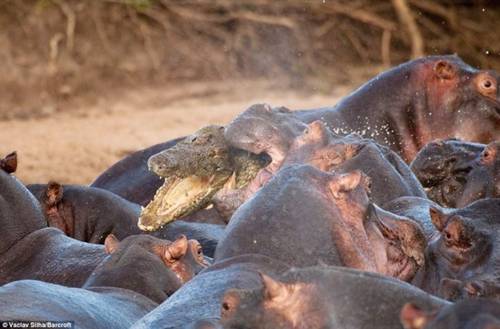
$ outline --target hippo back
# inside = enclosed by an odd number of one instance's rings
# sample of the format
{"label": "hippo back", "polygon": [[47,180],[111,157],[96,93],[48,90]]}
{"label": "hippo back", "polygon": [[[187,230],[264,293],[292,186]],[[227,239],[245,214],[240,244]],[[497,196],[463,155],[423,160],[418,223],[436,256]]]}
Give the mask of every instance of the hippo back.
{"label": "hippo back", "polygon": [[225,260],[203,271],[185,285],[157,308],[136,323],[132,328],[136,329],[157,328],[185,328],[193,325],[198,321],[204,319],[219,319],[221,311],[220,305],[225,291],[232,288],[243,289],[261,288],[260,271],[268,273],[280,274],[287,270],[288,266],[280,262],[264,256],[249,254]]}
{"label": "hippo back", "polygon": [[44,228],[30,234],[16,244],[5,254],[0,259],[0,285],[17,280],[28,279],[40,280],[52,283],[75,287],[81,287],[95,268],[106,256],[104,246],[82,242],[66,236],[63,232],[58,229],[52,228]]}
{"label": "hippo back", "polygon": [[156,191],[162,184],[162,180],[156,175],[148,170],[147,162],[150,157],[173,146],[184,137],[155,145],[150,147],[136,152],[130,155],[116,163],[101,174],[97,178],[90,186],[97,187],[108,190],[128,200],[143,206],[147,205],[153,198]]}
{"label": "hippo back", "polygon": [[0,287],[0,318],[30,321],[47,321],[49,316],[51,321],[73,321],[75,328],[85,328],[92,329],[129,328],[132,324],[157,306],[157,304],[142,295],[120,288],[94,288],[90,290],[78,288],[70,288],[44,282],[29,280],[21,280]]}

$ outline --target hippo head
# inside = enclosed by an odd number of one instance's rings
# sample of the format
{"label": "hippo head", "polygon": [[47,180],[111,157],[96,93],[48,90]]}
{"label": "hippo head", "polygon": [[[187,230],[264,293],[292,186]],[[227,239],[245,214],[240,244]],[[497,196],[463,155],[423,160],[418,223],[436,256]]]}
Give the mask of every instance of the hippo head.
{"label": "hippo head", "polygon": [[283,165],[306,163],[312,165],[321,170],[325,171],[329,171],[356,155],[360,145],[360,138],[354,135],[350,135],[343,138],[330,131],[322,121],[314,121],[308,125],[301,135],[295,138],[292,143],[283,162]]}
{"label": "hippo head", "polygon": [[330,318],[326,305],[321,298],[322,294],[315,292],[316,287],[312,284],[299,282],[287,283],[276,280],[265,274],[260,273],[262,288],[254,290],[243,290],[231,289],[226,292],[221,302],[221,323],[225,329],[252,329],[256,328],[265,329],[307,329],[315,329],[326,328]]}
{"label": "hippo head", "polygon": [[122,250],[122,253],[126,253],[128,246],[137,244],[137,241],[141,240],[140,245],[144,247],[157,256],[160,257],[163,262],[170,270],[174,272],[182,284],[190,280],[199,272],[208,265],[204,257],[201,245],[197,240],[189,240],[183,235],[179,236],[176,240],[172,242],[155,238],[151,239],[142,239],[138,237],[135,242],[131,239],[125,239],[121,244],[114,235],[110,234],[105,241],[105,249],[108,254],[114,254],[114,252]]}
{"label": "hippo head", "polygon": [[337,136],[330,131],[322,121],[315,121],[308,125],[306,129],[291,142],[284,159],[279,165],[271,163],[265,168],[261,170],[255,178],[248,184],[243,193],[219,193],[216,197],[214,205],[219,212],[229,218],[232,214],[242,203],[253,195],[272,178],[275,173],[281,168],[291,165],[309,164],[323,171],[329,171],[356,155],[358,148],[358,138],[350,136],[344,137]]}
{"label": "hippo head", "polygon": [[38,202],[30,192],[26,189],[24,185],[20,182],[11,174],[15,172],[17,167],[17,154],[14,152],[0,160],[0,226],[2,229],[2,238],[0,241],[0,255],[7,250],[14,244],[28,234],[39,229],[46,227],[44,217]]}
{"label": "hippo head", "polygon": [[195,240],[189,240],[183,235],[173,242],[156,238],[148,235],[136,235],[130,236],[120,242],[114,235],[110,234],[105,240],[105,250],[110,256],[104,260],[94,271],[85,284],[85,287],[107,286],[124,288],[141,293],[155,301],[160,303],[208,265],[203,255],[201,245]]}
{"label": "hippo head", "polygon": [[479,155],[484,149],[484,145],[462,141],[454,139],[448,139],[431,142],[421,149],[412,163],[410,167],[424,187],[429,198],[441,205],[447,207],[456,207],[457,202],[461,197],[464,192],[465,185],[469,179],[469,175],[476,163]]}
{"label": "hippo head", "polygon": [[466,64],[456,56],[441,56],[437,57],[429,57],[423,60],[419,73],[424,75],[424,79],[419,80],[424,81],[427,101],[423,115],[427,117],[430,128],[430,134],[436,138],[443,138],[454,137],[475,142],[486,143],[500,138],[500,90],[499,86],[500,78],[497,72],[475,69]]}
{"label": "hippo head", "polygon": [[437,271],[445,273],[451,278],[464,281],[485,273],[489,272],[493,275],[498,275],[498,269],[494,266],[500,261],[500,240],[498,234],[500,230],[500,223],[498,215],[500,211],[500,199],[484,199],[475,202],[465,208],[453,210],[441,210],[434,207],[429,208],[431,218],[434,225],[439,232],[438,236],[430,242],[429,247],[430,257],[436,260]]}
{"label": "hippo head", "polygon": [[457,202],[457,207],[464,207],[473,202],[474,201],[484,198],[496,198],[500,197],[500,141],[489,143],[480,155],[477,162],[469,174],[461,196]]}
{"label": "hippo head", "polygon": [[246,110],[232,121],[225,129],[224,135],[227,141],[231,146],[257,154],[265,153],[271,157],[272,161],[269,168],[273,171],[279,168],[294,138],[299,135],[306,129],[306,125],[295,117],[291,111],[284,107],[272,108],[267,104],[255,104]]}
{"label": "hippo head", "polygon": [[488,274],[486,274],[464,281],[447,278],[441,279],[439,290],[439,296],[451,301],[454,301],[462,299],[485,298],[500,300],[500,277],[494,277]]}
{"label": "hippo head", "polygon": [[[369,201],[369,178],[359,171],[354,171],[349,173],[338,175],[329,183],[333,200],[341,215],[343,227],[339,229],[334,229],[334,239],[338,245],[345,266],[389,275],[406,281],[411,280],[423,262],[423,256],[426,246],[426,239],[420,226],[411,219],[393,214],[383,210]],[[346,240],[345,229],[352,237],[352,241]],[[361,256],[353,257],[353,249]]]}
{"label": "hippo head", "polygon": [[413,303],[408,303],[404,305],[400,313],[401,322],[405,329],[445,329],[452,328],[475,329],[500,329],[500,303],[495,301],[484,299],[467,300],[448,305],[436,310],[428,311]]}

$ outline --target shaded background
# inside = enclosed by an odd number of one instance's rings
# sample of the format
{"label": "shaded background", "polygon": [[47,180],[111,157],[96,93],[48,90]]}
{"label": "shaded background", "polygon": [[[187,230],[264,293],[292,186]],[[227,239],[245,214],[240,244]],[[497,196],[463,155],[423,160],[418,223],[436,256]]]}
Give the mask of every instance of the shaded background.
{"label": "shaded background", "polygon": [[297,0],[293,1],[249,0],[176,1],[170,0],[0,0],[0,154],[16,149],[20,158],[19,176],[26,182],[44,182],[52,178],[63,182],[89,183],[101,171],[132,151],[188,133],[210,123],[224,124],[253,102],[267,102],[296,109],[333,105],[339,98],[377,73],[391,66],[422,55],[456,53],[473,66],[500,69],[500,5],[498,1],[366,0]]}

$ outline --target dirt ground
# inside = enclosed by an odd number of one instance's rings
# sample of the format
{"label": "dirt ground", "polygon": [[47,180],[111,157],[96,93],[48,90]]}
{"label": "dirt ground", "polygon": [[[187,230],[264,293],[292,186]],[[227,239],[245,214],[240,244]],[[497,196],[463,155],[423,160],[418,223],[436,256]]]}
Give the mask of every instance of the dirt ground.
{"label": "dirt ground", "polygon": [[294,109],[312,108],[333,105],[342,96],[350,91],[351,87],[338,87],[330,92],[321,94],[278,90],[264,81],[252,81],[246,82],[231,82],[208,84],[194,84],[166,90],[158,87],[135,90],[99,99],[96,106],[49,113],[46,117],[0,121],[0,152],[2,156],[14,150],[18,151],[19,165],[16,175],[25,183],[44,183],[50,180],[66,183],[88,184],[94,180],[98,174],[120,159],[134,151],[177,137],[188,134],[208,124],[225,124],[250,105],[254,103],[265,102],[275,106],[282,105]]}

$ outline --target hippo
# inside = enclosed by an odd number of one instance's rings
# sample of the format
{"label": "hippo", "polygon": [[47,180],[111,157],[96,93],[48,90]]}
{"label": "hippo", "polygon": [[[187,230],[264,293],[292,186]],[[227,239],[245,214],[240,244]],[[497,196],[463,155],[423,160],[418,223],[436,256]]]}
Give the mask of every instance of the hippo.
{"label": "hippo", "polygon": [[215,262],[246,253],[261,254],[279,260],[292,266],[303,267],[321,264],[340,265],[389,275],[405,280],[410,280],[423,262],[423,254],[426,244],[424,234],[418,224],[409,219],[391,214],[371,203],[368,196],[367,177],[359,171],[339,175],[324,172],[310,165],[290,165],[279,171],[256,195],[237,210],[226,229],[226,234],[216,247]]}
{"label": "hippo", "polygon": [[195,329],[218,328],[221,311],[221,303],[224,293],[230,289],[254,289],[261,288],[262,283],[259,271],[278,276],[291,268],[286,264],[266,256],[254,254],[247,254],[226,259],[204,270],[183,286],[158,307],[138,321],[130,328],[137,329],[159,328],[168,329],[186,328]]}
{"label": "hippo", "polygon": [[339,329],[357,329],[362,328],[385,329],[401,329],[399,311],[408,302],[417,302],[425,306],[429,310],[440,307],[447,307],[450,303],[426,293],[415,287],[403,282],[376,274],[332,266],[333,267],[316,267],[290,270],[277,278],[261,272],[262,288],[250,289],[233,289],[226,291],[221,304],[221,323],[225,329],[249,329],[253,328],[270,329]]}
{"label": "hippo", "polygon": [[72,288],[34,280],[21,280],[0,287],[0,319],[5,320],[46,321],[73,321],[77,328],[126,328],[155,308],[205,267],[199,243],[184,236],[173,242],[161,240],[147,235],[131,236],[120,242],[113,235],[109,235],[105,242],[105,249],[110,255],[103,260],[86,281],[82,288]]}
{"label": "hippo", "polygon": [[462,208],[473,202],[482,198],[493,198],[500,197],[500,155],[498,155],[500,148],[500,142],[496,141],[487,145],[467,142],[453,139],[452,140],[438,141],[430,143],[423,148],[412,163],[411,168],[427,190],[428,197],[445,207]]}
{"label": "hippo", "polygon": [[0,285],[18,280],[29,279],[38,280],[73,287],[81,287],[95,268],[106,256],[103,245],[92,244],[79,241],[66,236],[60,229],[46,227],[34,231],[21,238],[5,252],[0,255]]}
{"label": "hippo", "polygon": [[479,158],[485,147],[485,144],[474,143],[453,139],[441,140],[431,142],[421,149],[410,165],[410,167],[424,187],[429,198],[442,206],[452,208],[459,207],[458,202],[464,193],[465,185],[469,179],[469,175],[473,168],[477,166]]}
{"label": "hippo", "polygon": [[275,172],[281,165],[294,139],[301,134],[307,127],[305,124],[295,117],[294,113],[284,107],[273,108],[267,104],[255,104],[250,107],[240,114],[225,127],[224,136],[228,143],[233,147],[248,151],[254,154],[267,154],[271,159],[268,169]]}
{"label": "hippo", "polygon": [[464,281],[453,279],[445,278],[441,280],[438,295],[448,300],[453,301],[464,299],[484,298],[500,300],[500,276],[494,277],[486,273],[485,274],[477,276],[472,279]]}
{"label": "hippo", "polygon": [[467,178],[462,195],[457,201],[457,207],[463,207],[477,200],[484,198],[500,198],[500,140],[487,145],[481,153],[476,164],[470,172]]}
{"label": "hippo", "polygon": [[[68,236],[83,242],[102,244],[107,235],[111,233],[119,239],[123,239],[131,235],[144,234],[137,224],[141,209],[139,205],[128,201],[113,193],[102,189],[77,185],[62,185],[56,182],[51,182],[47,184],[37,184],[26,186],[40,202],[48,225],[60,229]],[[158,238],[172,240],[181,234],[198,241],[202,244],[205,255],[213,257],[216,245],[224,233],[224,225],[195,222],[190,222],[193,216],[187,218],[185,217],[155,232],[147,233]]]}
{"label": "hippo", "polygon": [[[407,162],[411,162],[420,148],[434,139],[458,138],[483,143],[488,143],[500,138],[500,106],[498,86],[499,77],[495,72],[474,69],[456,56],[429,56],[404,63],[375,77],[349,95],[343,98],[336,106],[312,110],[303,110],[290,113],[285,109],[273,111],[282,112],[281,119],[288,121],[296,121],[286,127],[291,136],[303,130],[304,126],[299,121],[310,123],[317,120],[323,120],[335,132],[341,134],[357,133],[364,137],[374,138],[377,143],[387,146],[397,153]],[[162,184],[160,179],[148,171],[147,164],[149,157],[173,146],[181,139],[175,139],[137,152],[121,160],[103,173],[91,185],[107,189],[131,201],[144,205],[151,201],[156,191]],[[252,139],[256,134],[274,142],[279,140],[264,120],[257,119],[248,127],[256,132],[246,135]],[[255,145],[255,153],[270,152],[279,164],[281,149],[273,146],[273,150],[266,150],[268,145]],[[243,147],[253,144],[251,139],[245,142],[244,134],[235,129],[226,135],[230,141],[232,136],[242,137],[234,141]]]}
{"label": "hippo", "polygon": [[419,150],[428,143],[437,139],[458,138],[472,142],[485,143],[500,139],[500,94],[499,87],[500,77],[496,72],[476,69],[463,62],[457,55],[429,56],[407,62],[380,74],[340,101],[336,106],[319,109],[298,111],[294,114],[304,122],[309,123],[319,119],[327,123],[334,132],[341,134],[355,133],[372,138],[378,143],[389,147],[397,153],[407,162],[411,162]]}
{"label": "hippo", "polygon": [[355,170],[360,170],[371,178],[371,197],[374,202],[381,205],[399,197],[406,196],[425,197],[425,191],[415,176],[403,160],[395,153],[388,148],[380,145],[369,139],[365,139],[353,134],[343,137],[333,134],[321,120],[311,123],[303,134],[295,139],[284,161],[283,166],[296,163],[309,163],[324,171],[333,171],[337,173],[343,173]]}
{"label": "hippo", "polygon": [[15,173],[17,166],[17,154],[14,152],[0,160],[0,226],[2,230],[2,239],[0,239],[0,259],[14,245],[20,240],[32,232],[45,227],[44,218],[38,202],[17,178],[11,174]]}
{"label": "hippo", "polygon": [[133,153],[122,159],[100,174],[89,186],[105,189],[112,192],[120,196],[129,201],[145,206],[152,200],[158,188],[162,186],[163,182],[158,176],[148,170],[147,162],[149,157],[173,146],[182,139],[182,137],[166,142],[157,144],[142,150]]}
{"label": "hippo", "polygon": [[[420,268],[412,282],[426,291],[436,294],[440,292],[443,279],[459,280],[464,283],[476,281],[494,283],[498,281],[500,277],[500,254],[498,232],[500,232],[500,216],[500,199],[481,199],[464,208],[456,209],[446,209],[429,207],[430,218],[440,234],[430,242],[425,252],[425,265]],[[493,283],[493,287],[488,290],[496,290]]]}
{"label": "hippo", "polygon": [[75,185],[62,185],[53,181],[46,184],[35,184],[26,186],[39,201],[48,225],[60,229],[68,236],[81,241],[98,244],[102,244],[109,233],[122,240],[128,236],[142,233],[137,226],[138,211],[140,211],[140,206],[127,201],[120,197],[106,190],[91,187]]}
{"label": "hippo", "polygon": [[450,300],[454,300],[472,297],[483,297],[496,298],[500,297],[500,278],[498,266],[497,234],[499,222],[498,215],[500,208],[500,199],[485,199],[477,201],[467,207],[455,209],[442,207],[430,200],[416,197],[404,197],[395,200],[383,207],[387,210],[398,215],[410,218],[419,223],[425,232],[428,243],[425,253],[426,264],[419,270],[412,283],[429,292]]}
{"label": "hippo", "polygon": [[433,310],[426,310],[415,302],[405,304],[400,313],[401,321],[405,329],[446,329],[450,328],[463,329],[500,329],[500,302],[486,299],[480,299],[476,300],[467,300],[458,302],[454,304],[440,306]]}
{"label": "hippo", "polygon": [[420,224],[425,234],[427,241],[431,241],[440,233],[433,224],[430,213],[430,208],[438,209],[441,211],[445,211],[448,209],[439,206],[438,204],[426,198],[416,197],[401,197],[384,204],[383,209],[400,216],[407,217]]}
{"label": "hippo", "polygon": [[211,203],[219,215],[228,220],[236,208],[252,195],[278,170],[294,137],[300,134],[305,125],[291,116],[287,108],[272,108],[266,104],[258,104],[250,107],[226,127],[212,125],[201,129],[172,147],[150,157],[148,161],[149,169],[165,179],[165,184],[158,189],[153,199],[142,212],[138,222],[142,230],[153,231],[184,215],[197,211],[204,214],[203,208]]}
{"label": "hippo", "polygon": [[2,230],[2,238],[0,242],[0,285],[13,281],[23,279],[35,279],[72,286],[81,286],[90,274],[106,255],[102,246],[88,244],[66,237],[60,230],[46,227],[45,219],[39,204],[33,196],[12,174],[17,166],[17,156],[14,152],[0,162],[0,226]]}
{"label": "hippo", "polygon": [[[382,204],[402,196],[414,196],[425,197],[425,191],[415,176],[403,160],[396,154],[388,148],[379,145],[372,140],[362,138],[356,135],[340,136],[330,131],[322,121],[315,121],[298,135],[278,153],[285,158],[274,168],[267,167],[244,189],[240,189],[241,193],[237,194],[216,195],[214,202],[216,208],[224,217],[230,217],[239,206],[248,199],[272,177],[279,168],[294,164],[310,164],[324,171],[346,172],[354,170],[361,170],[373,178],[371,199],[378,204]],[[258,146],[268,140],[254,134],[254,141]],[[235,141],[239,138],[236,133],[231,132],[230,138]],[[244,121],[240,118],[237,127],[240,132]],[[246,150],[256,151],[240,142],[239,147],[247,147]],[[232,123],[226,127],[226,131],[233,131]],[[241,139],[246,142],[250,137],[244,135]]]}

